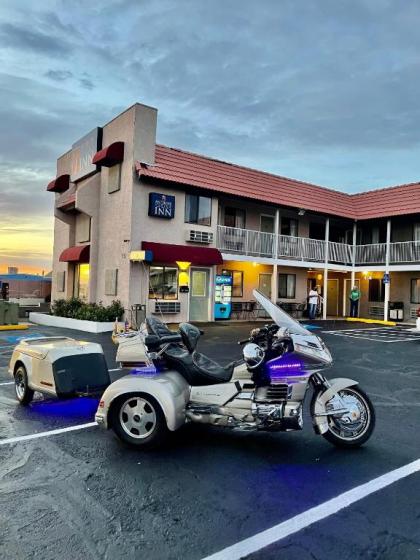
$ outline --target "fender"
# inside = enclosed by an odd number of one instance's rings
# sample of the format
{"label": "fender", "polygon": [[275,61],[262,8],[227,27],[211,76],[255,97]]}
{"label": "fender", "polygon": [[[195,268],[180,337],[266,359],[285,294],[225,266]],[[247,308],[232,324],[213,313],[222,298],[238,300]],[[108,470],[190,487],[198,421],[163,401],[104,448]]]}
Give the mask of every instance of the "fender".
{"label": "fender", "polygon": [[167,371],[163,374],[157,374],[149,377],[137,374],[132,374],[125,376],[114,382],[106,389],[100,400],[104,403],[104,408],[98,408],[95,418],[98,423],[106,428],[110,428],[110,423],[109,412],[115,399],[126,394],[143,392],[150,395],[155,398],[161,407],[166,419],[168,429],[174,431],[184,424],[186,419],[185,410],[190,397],[190,387],[183,377],[177,372],[173,370]]}
{"label": "fender", "polygon": [[14,378],[14,372],[15,366],[18,361],[22,362],[26,369],[28,373],[28,382],[30,387],[31,380],[32,362],[32,357],[22,352],[19,347],[16,347],[13,352],[10,360],[8,369],[8,373],[10,377]]}
{"label": "fender", "polygon": [[317,396],[316,400],[311,403],[311,412],[313,420],[314,429],[317,434],[325,434],[328,430],[328,422],[327,417],[323,415],[326,411],[326,405],[329,400],[334,397],[335,394],[344,389],[358,384],[357,381],[347,378],[337,378],[329,380],[331,386],[325,391]]}

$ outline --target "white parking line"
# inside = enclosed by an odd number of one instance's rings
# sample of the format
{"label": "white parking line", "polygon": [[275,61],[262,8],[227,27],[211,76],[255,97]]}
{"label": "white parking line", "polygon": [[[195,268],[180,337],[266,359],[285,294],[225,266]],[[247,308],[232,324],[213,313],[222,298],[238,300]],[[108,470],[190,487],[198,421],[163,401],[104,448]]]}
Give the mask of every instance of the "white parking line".
{"label": "white parking line", "polygon": [[82,424],[48,431],[44,432],[41,432],[24,436],[19,436],[11,438],[0,440],[0,445],[4,445],[16,443],[40,438],[47,437],[73,431],[80,430],[92,427],[97,426],[97,422],[89,422],[91,423]]}
{"label": "white parking line", "polygon": [[408,476],[420,471],[420,459],[389,472],[355,488],[343,493],[338,496],[300,514],[273,527],[235,544],[207,557],[202,560],[238,560],[258,551],[311,525],[326,518],[380,490]]}
{"label": "white parking line", "polygon": [[1,382],[0,385],[1,386],[11,385],[15,383],[12,381],[8,381],[10,382]]}

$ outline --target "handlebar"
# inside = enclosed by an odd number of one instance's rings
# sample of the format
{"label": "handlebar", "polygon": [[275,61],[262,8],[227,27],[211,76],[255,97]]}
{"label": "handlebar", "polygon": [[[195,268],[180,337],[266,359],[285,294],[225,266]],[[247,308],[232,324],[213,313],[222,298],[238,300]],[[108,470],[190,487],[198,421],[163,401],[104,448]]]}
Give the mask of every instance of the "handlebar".
{"label": "handlebar", "polygon": [[245,339],[240,341],[239,340],[237,344],[240,345],[246,344],[246,343],[250,342],[250,341],[249,337],[248,339]]}

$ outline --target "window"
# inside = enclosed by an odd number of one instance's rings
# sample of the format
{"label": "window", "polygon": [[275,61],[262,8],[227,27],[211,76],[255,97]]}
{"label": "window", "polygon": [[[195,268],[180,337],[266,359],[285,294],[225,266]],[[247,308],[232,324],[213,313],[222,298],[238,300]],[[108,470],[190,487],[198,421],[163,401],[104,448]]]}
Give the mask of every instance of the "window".
{"label": "window", "polygon": [[384,291],[385,293],[384,285],[380,279],[369,279],[369,287],[368,294],[369,302],[384,302]]}
{"label": "window", "polygon": [[65,278],[66,272],[64,271],[59,271],[57,272],[56,281],[56,286],[57,292],[64,292],[65,290]]}
{"label": "window", "polygon": [[410,300],[412,304],[413,303],[419,304],[420,302],[420,278],[416,278],[411,280],[411,296]]}
{"label": "window", "polygon": [[173,300],[177,299],[178,287],[178,269],[171,267],[159,267],[154,266],[150,267],[149,286],[149,299],[156,299],[154,298],[169,300]]}
{"label": "window", "polygon": [[232,276],[232,297],[243,297],[243,271],[223,270],[222,275],[228,275]]}
{"label": "window", "polygon": [[77,297],[86,302],[88,301],[89,280],[90,274],[90,264],[79,264],[75,266],[74,287],[74,297]]}
{"label": "window", "polygon": [[77,243],[85,243],[90,241],[91,221],[91,217],[86,214],[80,214],[77,219],[76,226],[76,234],[77,238],[76,239]]}
{"label": "window", "polygon": [[245,228],[245,224],[246,218],[245,210],[231,207],[226,207],[224,213],[224,225],[228,227],[233,227],[243,229]]}
{"label": "window", "polygon": [[315,222],[310,222],[309,225],[309,238],[313,239],[324,240],[325,238],[325,223]]}
{"label": "window", "polygon": [[194,297],[207,297],[207,271],[193,270],[192,273],[192,280],[191,285],[192,283],[191,295]]}
{"label": "window", "polygon": [[109,269],[105,270],[105,295],[110,296],[115,296],[117,295],[118,273],[118,269]]}
{"label": "window", "polygon": [[282,217],[281,220],[281,229],[280,231],[282,235],[295,236],[299,235],[298,234],[298,220],[286,217]]}
{"label": "window", "polygon": [[121,187],[121,164],[116,164],[108,169],[108,193],[110,194],[114,192],[119,191]]}
{"label": "window", "polygon": [[271,281],[272,275],[268,273],[260,273],[259,275],[259,279],[258,288],[260,292],[270,299],[271,299]]}
{"label": "window", "polygon": [[200,225],[211,226],[211,207],[212,199],[208,197],[186,194],[185,213],[185,223],[191,223]]}
{"label": "window", "polygon": [[278,297],[281,299],[295,299],[296,283],[296,274],[288,274],[278,273]]}

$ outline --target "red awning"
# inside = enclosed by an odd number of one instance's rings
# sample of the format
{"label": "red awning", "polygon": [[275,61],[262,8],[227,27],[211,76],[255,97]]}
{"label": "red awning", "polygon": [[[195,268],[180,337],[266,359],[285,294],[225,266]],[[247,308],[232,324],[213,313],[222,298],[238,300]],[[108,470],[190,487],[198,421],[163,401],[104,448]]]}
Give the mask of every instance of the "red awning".
{"label": "red awning", "polygon": [[106,167],[111,167],[114,165],[122,162],[124,157],[124,142],[119,141],[111,144],[107,147],[97,152],[94,156],[92,160],[92,164],[100,165]]}
{"label": "red awning", "polygon": [[65,249],[61,254],[59,258],[59,262],[68,262],[85,263],[89,263],[90,255],[90,245],[78,245],[80,246],[75,246]]}
{"label": "red awning", "polygon": [[142,244],[142,249],[152,251],[153,255],[153,262],[165,264],[166,263],[174,263],[177,261],[189,262],[196,265],[208,266],[222,264],[223,262],[222,256],[219,250],[214,248],[199,247],[179,245],[158,243],[143,241]]}
{"label": "red awning", "polygon": [[59,193],[63,192],[69,188],[70,184],[70,175],[68,174],[64,174],[59,176],[54,180],[49,183],[47,187],[47,191],[52,192],[59,192]]}

